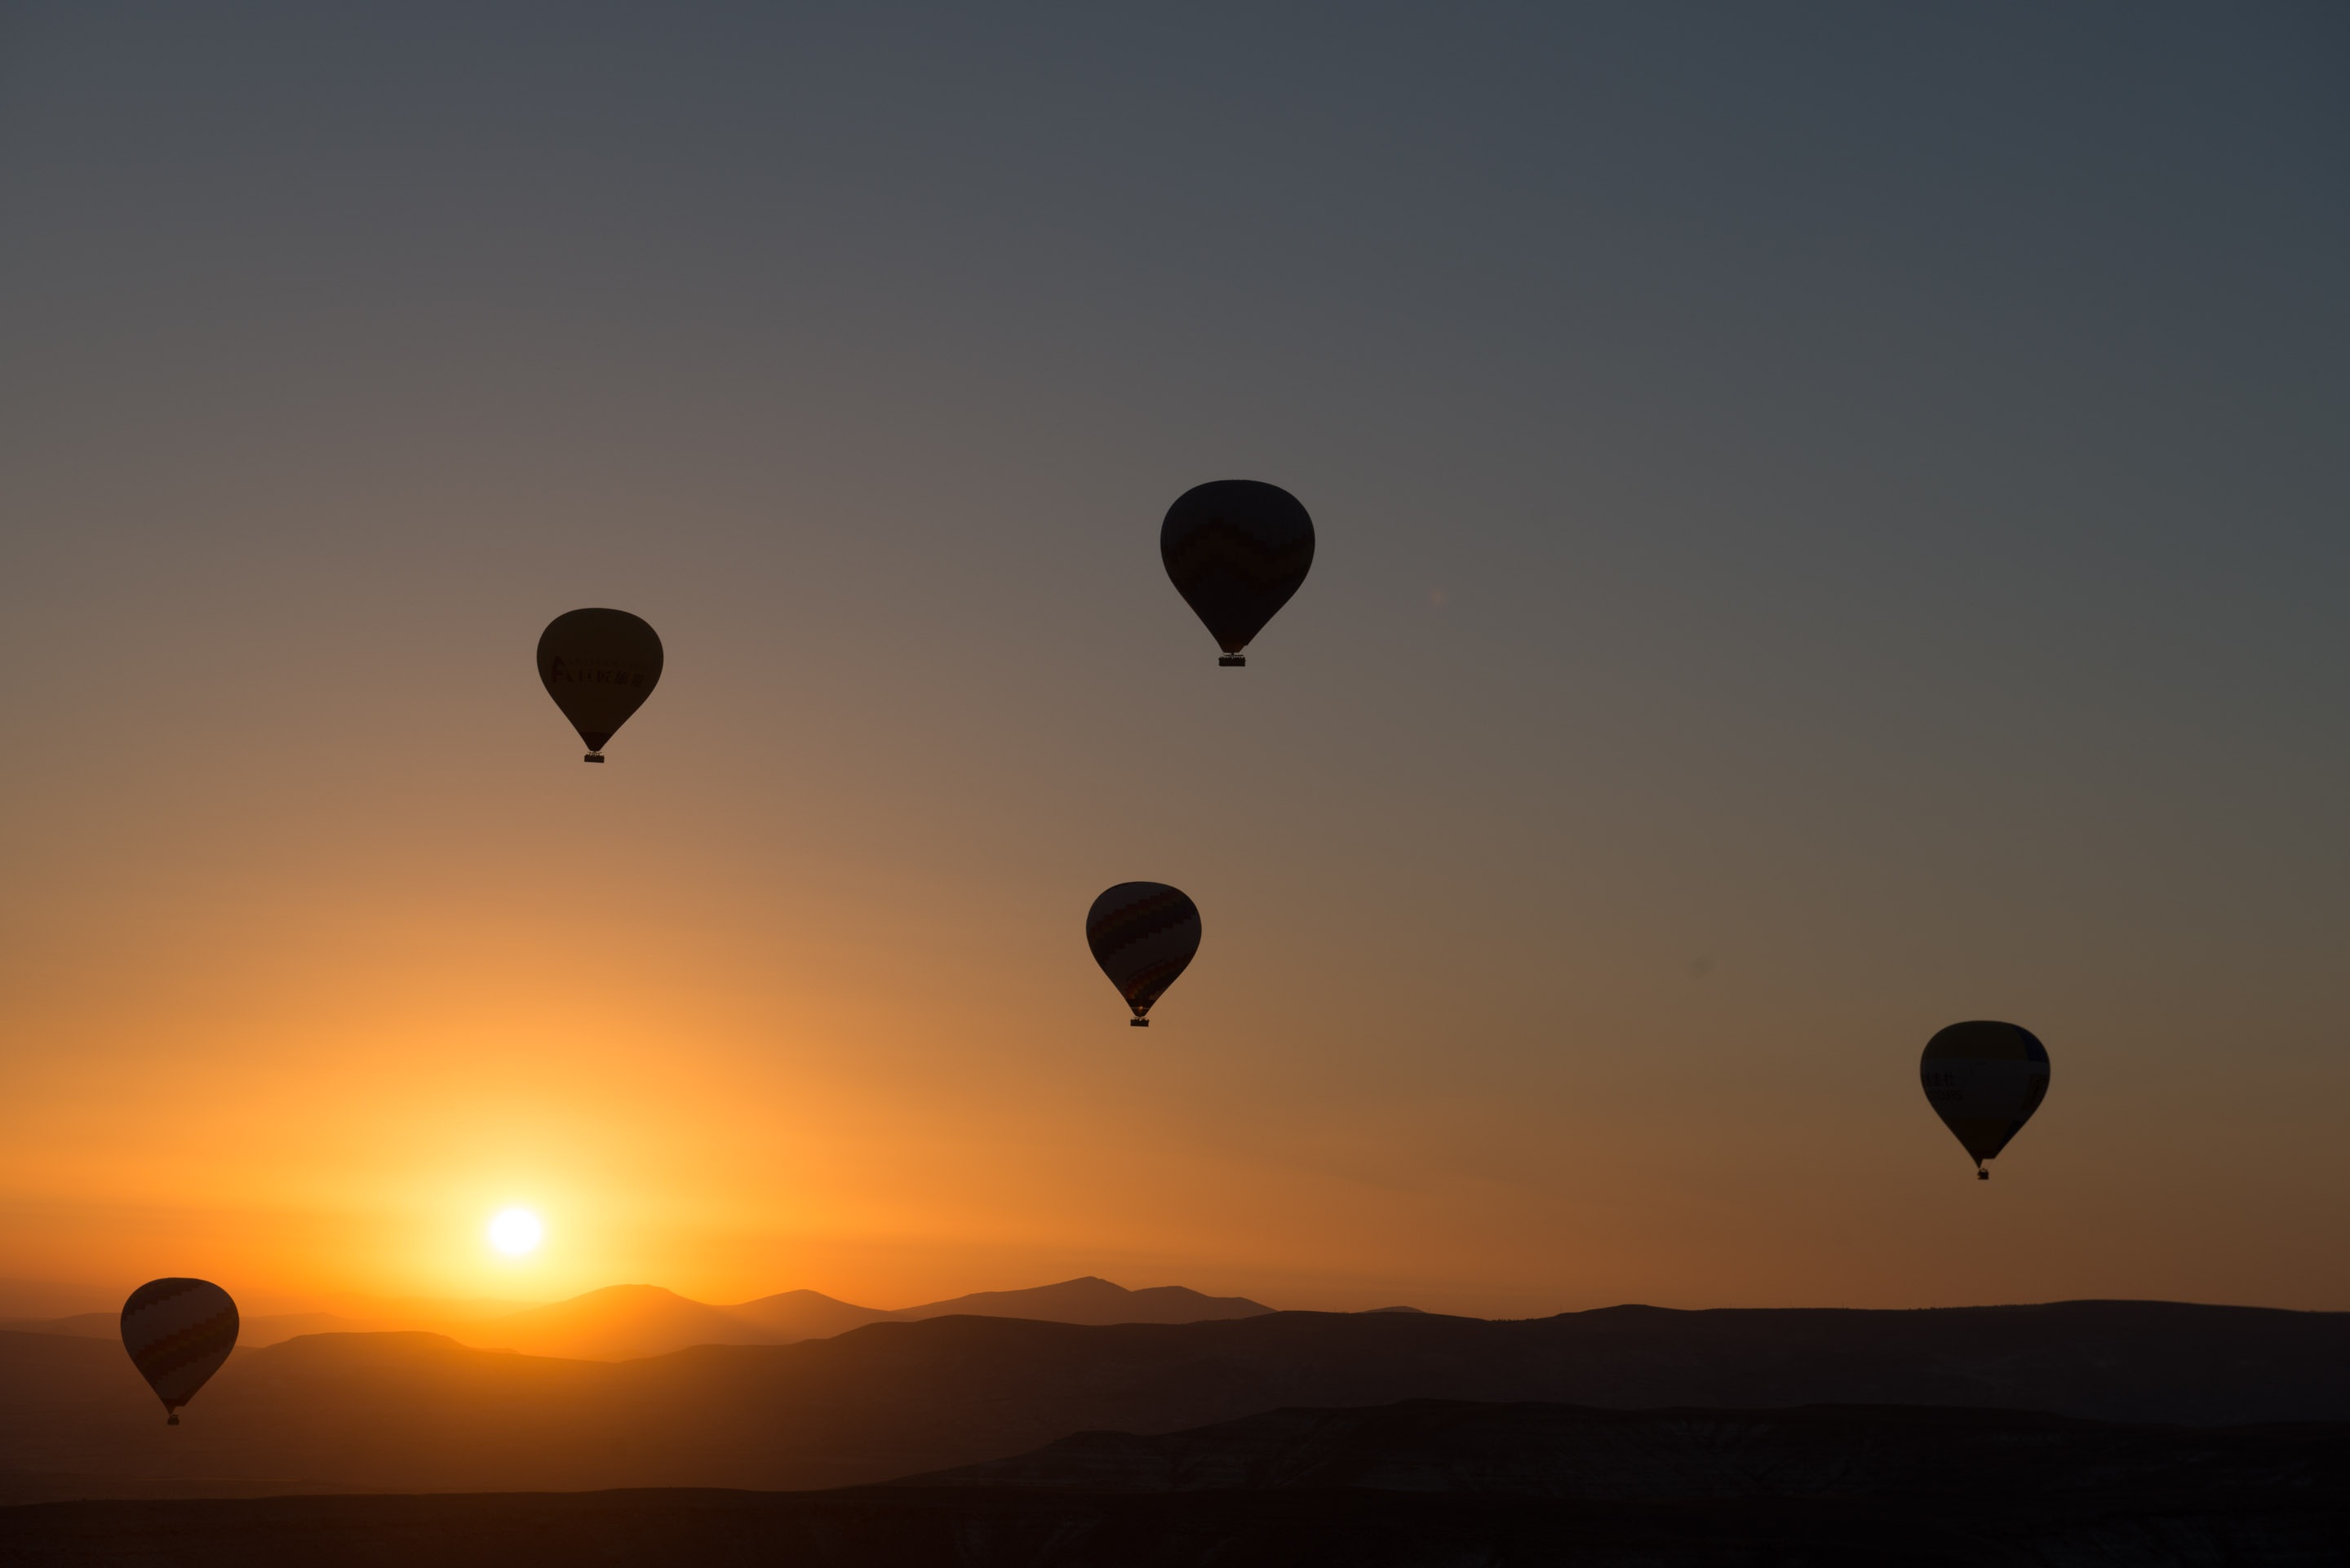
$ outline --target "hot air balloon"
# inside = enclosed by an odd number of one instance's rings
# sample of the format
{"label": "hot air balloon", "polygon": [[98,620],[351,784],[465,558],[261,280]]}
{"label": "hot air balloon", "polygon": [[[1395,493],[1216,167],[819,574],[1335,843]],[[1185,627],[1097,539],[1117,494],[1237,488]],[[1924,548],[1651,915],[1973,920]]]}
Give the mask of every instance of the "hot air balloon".
{"label": "hot air balloon", "polygon": [[1222,649],[1221,666],[1244,666],[1243,649],[1303,584],[1315,555],[1315,533],[1310,516],[1295,498],[1278,486],[1255,481],[1228,480],[1200,484],[1178,498],[1163,519],[1160,542],[1162,562],[1176,588],[1206,626]]}
{"label": "hot air balloon", "polygon": [[1175,888],[1152,882],[1127,882],[1107,888],[1093,903],[1087,917],[1085,936],[1097,961],[1132,1009],[1131,1027],[1148,1027],[1148,1010],[1183,971],[1197,952],[1201,934],[1201,917],[1191,898]]}
{"label": "hot air balloon", "polygon": [[588,746],[587,763],[602,763],[601,748],[652,691],[663,670],[663,648],[650,625],[632,614],[610,608],[582,608],[563,614],[548,624],[537,643],[536,660],[543,685]]}
{"label": "hot air balloon", "polygon": [[239,1332],[239,1316],[234,1301],[224,1291],[209,1282],[189,1278],[162,1278],[140,1286],[127,1300],[120,1314],[120,1335],[136,1367],[165,1406],[169,1425],[179,1425],[178,1408],[188,1403],[231,1354]]}
{"label": "hot air balloon", "polygon": [[1938,1032],[1926,1045],[1921,1061],[1921,1077],[1928,1100],[1975,1161],[1979,1179],[1990,1179],[1981,1163],[1998,1155],[2041,1105],[2052,1075],[2048,1054],[2040,1040],[2026,1029],[2006,1023],[1978,1021],[1955,1023]]}

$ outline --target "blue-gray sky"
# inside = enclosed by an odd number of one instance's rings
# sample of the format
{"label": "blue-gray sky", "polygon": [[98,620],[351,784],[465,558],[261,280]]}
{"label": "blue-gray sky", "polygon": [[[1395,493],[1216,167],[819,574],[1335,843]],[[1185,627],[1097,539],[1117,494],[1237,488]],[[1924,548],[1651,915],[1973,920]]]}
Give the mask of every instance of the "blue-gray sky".
{"label": "blue-gray sky", "polygon": [[[0,8],[0,646],[15,676],[0,876],[0,1249],[52,1280],[243,1270],[264,1291],[538,1292],[649,1277],[715,1296],[800,1285],[906,1301],[1081,1271],[1320,1304],[1535,1311],[1607,1301],[1929,1303],[2108,1293],[2345,1306],[2350,698],[2350,16],[2332,5],[903,7],[116,5]],[[1181,489],[1216,476],[1279,482],[1318,520],[1315,575],[1234,673],[1158,570],[1157,519]],[[2028,1023],[2055,1056],[2048,1106],[1982,1189],[1915,1085],[1926,1035],[1972,1015]],[[591,775],[529,674],[538,626],[580,603],[634,608],[668,639],[664,686]],[[1131,877],[1176,881],[1201,903],[1209,940],[1148,1036],[1131,1035],[1076,934],[1093,893]],[[527,1280],[477,1259],[476,1212],[526,1198],[550,1211],[549,1254]]]}

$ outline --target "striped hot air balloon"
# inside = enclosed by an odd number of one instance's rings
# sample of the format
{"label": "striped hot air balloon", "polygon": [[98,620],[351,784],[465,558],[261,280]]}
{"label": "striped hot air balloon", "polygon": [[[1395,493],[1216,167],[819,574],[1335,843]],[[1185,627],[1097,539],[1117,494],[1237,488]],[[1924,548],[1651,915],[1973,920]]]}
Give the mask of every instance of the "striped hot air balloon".
{"label": "striped hot air balloon", "polygon": [[1176,888],[1152,882],[1128,882],[1107,888],[1092,904],[1086,920],[1086,937],[1094,958],[1132,1009],[1131,1026],[1148,1026],[1148,1010],[1189,965],[1200,946],[1202,928],[1200,914],[1191,898]]}
{"label": "striped hot air balloon", "polygon": [[1298,500],[1280,487],[1256,481],[1227,480],[1197,485],[1177,499],[1162,521],[1160,545],[1163,564],[1175,587],[1206,626],[1222,650],[1222,666],[1245,665],[1242,651],[1302,585],[1314,559],[1315,538],[1311,518]]}
{"label": "striped hot air balloon", "polygon": [[1998,1155],[2037,1109],[2049,1085],[2051,1071],[2048,1054],[2041,1041],[2028,1030],[2005,1022],[1976,1021],[1952,1024],[1938,1032],[1926,1046],[1921,1062],[1921,1079],[1929,1101],[1977,1164],[1979,1179],[1989,1179],[1981,1163]]}
{"label": "striped hot air balloon", "polygon": [[187,1403],[232,1354],[239,1330],[239,1316],[234,1301],[224,1291],[209,1282],[189,1278],[162,1278],[140,1286],[126,1301],[120,1317],[121,1339],[135,1366],[166,1407],[169,1425],[179,1425],[178,1409]]}

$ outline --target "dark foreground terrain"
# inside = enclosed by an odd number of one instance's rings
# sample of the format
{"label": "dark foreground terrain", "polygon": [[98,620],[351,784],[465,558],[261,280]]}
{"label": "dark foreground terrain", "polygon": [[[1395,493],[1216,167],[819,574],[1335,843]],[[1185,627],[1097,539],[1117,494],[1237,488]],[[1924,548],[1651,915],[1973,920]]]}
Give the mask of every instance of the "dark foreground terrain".
{"label": "dark foreground terrain", "polygon": [[2335,1565],[2350,1561],[2350,1424],[2203,1428],[2101,1423],[2027,1413],[1877,1407],[1622,1412],[1555,1406],[1416,1402],[1371,1409],[1285,1410],[1158,1438],[1084,1432],[1031,1454],[883,1486],[811,1493],[665,1490],[49,1503],[0,1510],[0,1559],[16,1565],[175,1565],[658,1563],[1082,1568],[1191,1564],[1592,1565],[1871,1564]]}
{"label": "dark foreground terrain", "polygon": [[1170,1433],[1287,1407],[1373,1406],[1414,1399],[1760,1409],[1821,1404],[1971,1407],[2136,1422],[2214,1425],[2350,1418],[2350,1314],[2091,1301],[2085,1303],[1908,1312],[1609,1309],[1515,1323],[1408,1314],[1271,1314],[1230,1321],[1097,1326],[962,1315],[880,1324],[791,1345],[712,1345],[628,1362],[577,1361],[476,1350],[426,1334],[316,1334],[234,1356],[172,1428],[118,1345],[58,1335],[0,1333],[0,1503],[113,1498],[667,1488],[823,1489],[874,1483],[1024,1452],[1081,1430]]}

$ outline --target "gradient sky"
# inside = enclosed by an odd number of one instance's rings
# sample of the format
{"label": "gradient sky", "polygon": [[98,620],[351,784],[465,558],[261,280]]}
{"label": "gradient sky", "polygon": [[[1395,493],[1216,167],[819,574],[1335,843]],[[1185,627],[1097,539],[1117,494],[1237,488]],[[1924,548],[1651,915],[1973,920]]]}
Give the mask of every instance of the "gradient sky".
{"label": "gradient sky", "polygon": [[[196,1272],[263,1308],[348,1293],[546,1298],[631,1279],[726,1301],[802,1285],[879,1306],[1090,1272],[1305,1305],[1530,1314],[1607,1303],[1904,1305],[2133,1295],[2350,1309],[2350,19],[2334,5],[1274,6],[109,5],[0,7],[0,654],[11,677],[0,843],[0,1275],[110,1290]],[[1177,493],[1219,476],[1283,483],[1317,519],[1315,575],[1234,672],[1163,580],[1155,533]],[[2054,1059],[2050,1098],[1984,1184],[1922,1100],[1917,1054],[1939,1024],[1987,1015],[2035,1028]],[[536,683],[530,651],[552,615],[609,603],[646,616],[668,644],[664,684],[593,770]],[[1202,907],[1201,956],[1139,1033],[1083,947],[1086,905],[1124,878],[1174,881]],[[546,1216],[548,1244],[521,1264],[488,1253],[481,1225],[509,1202]]]}

